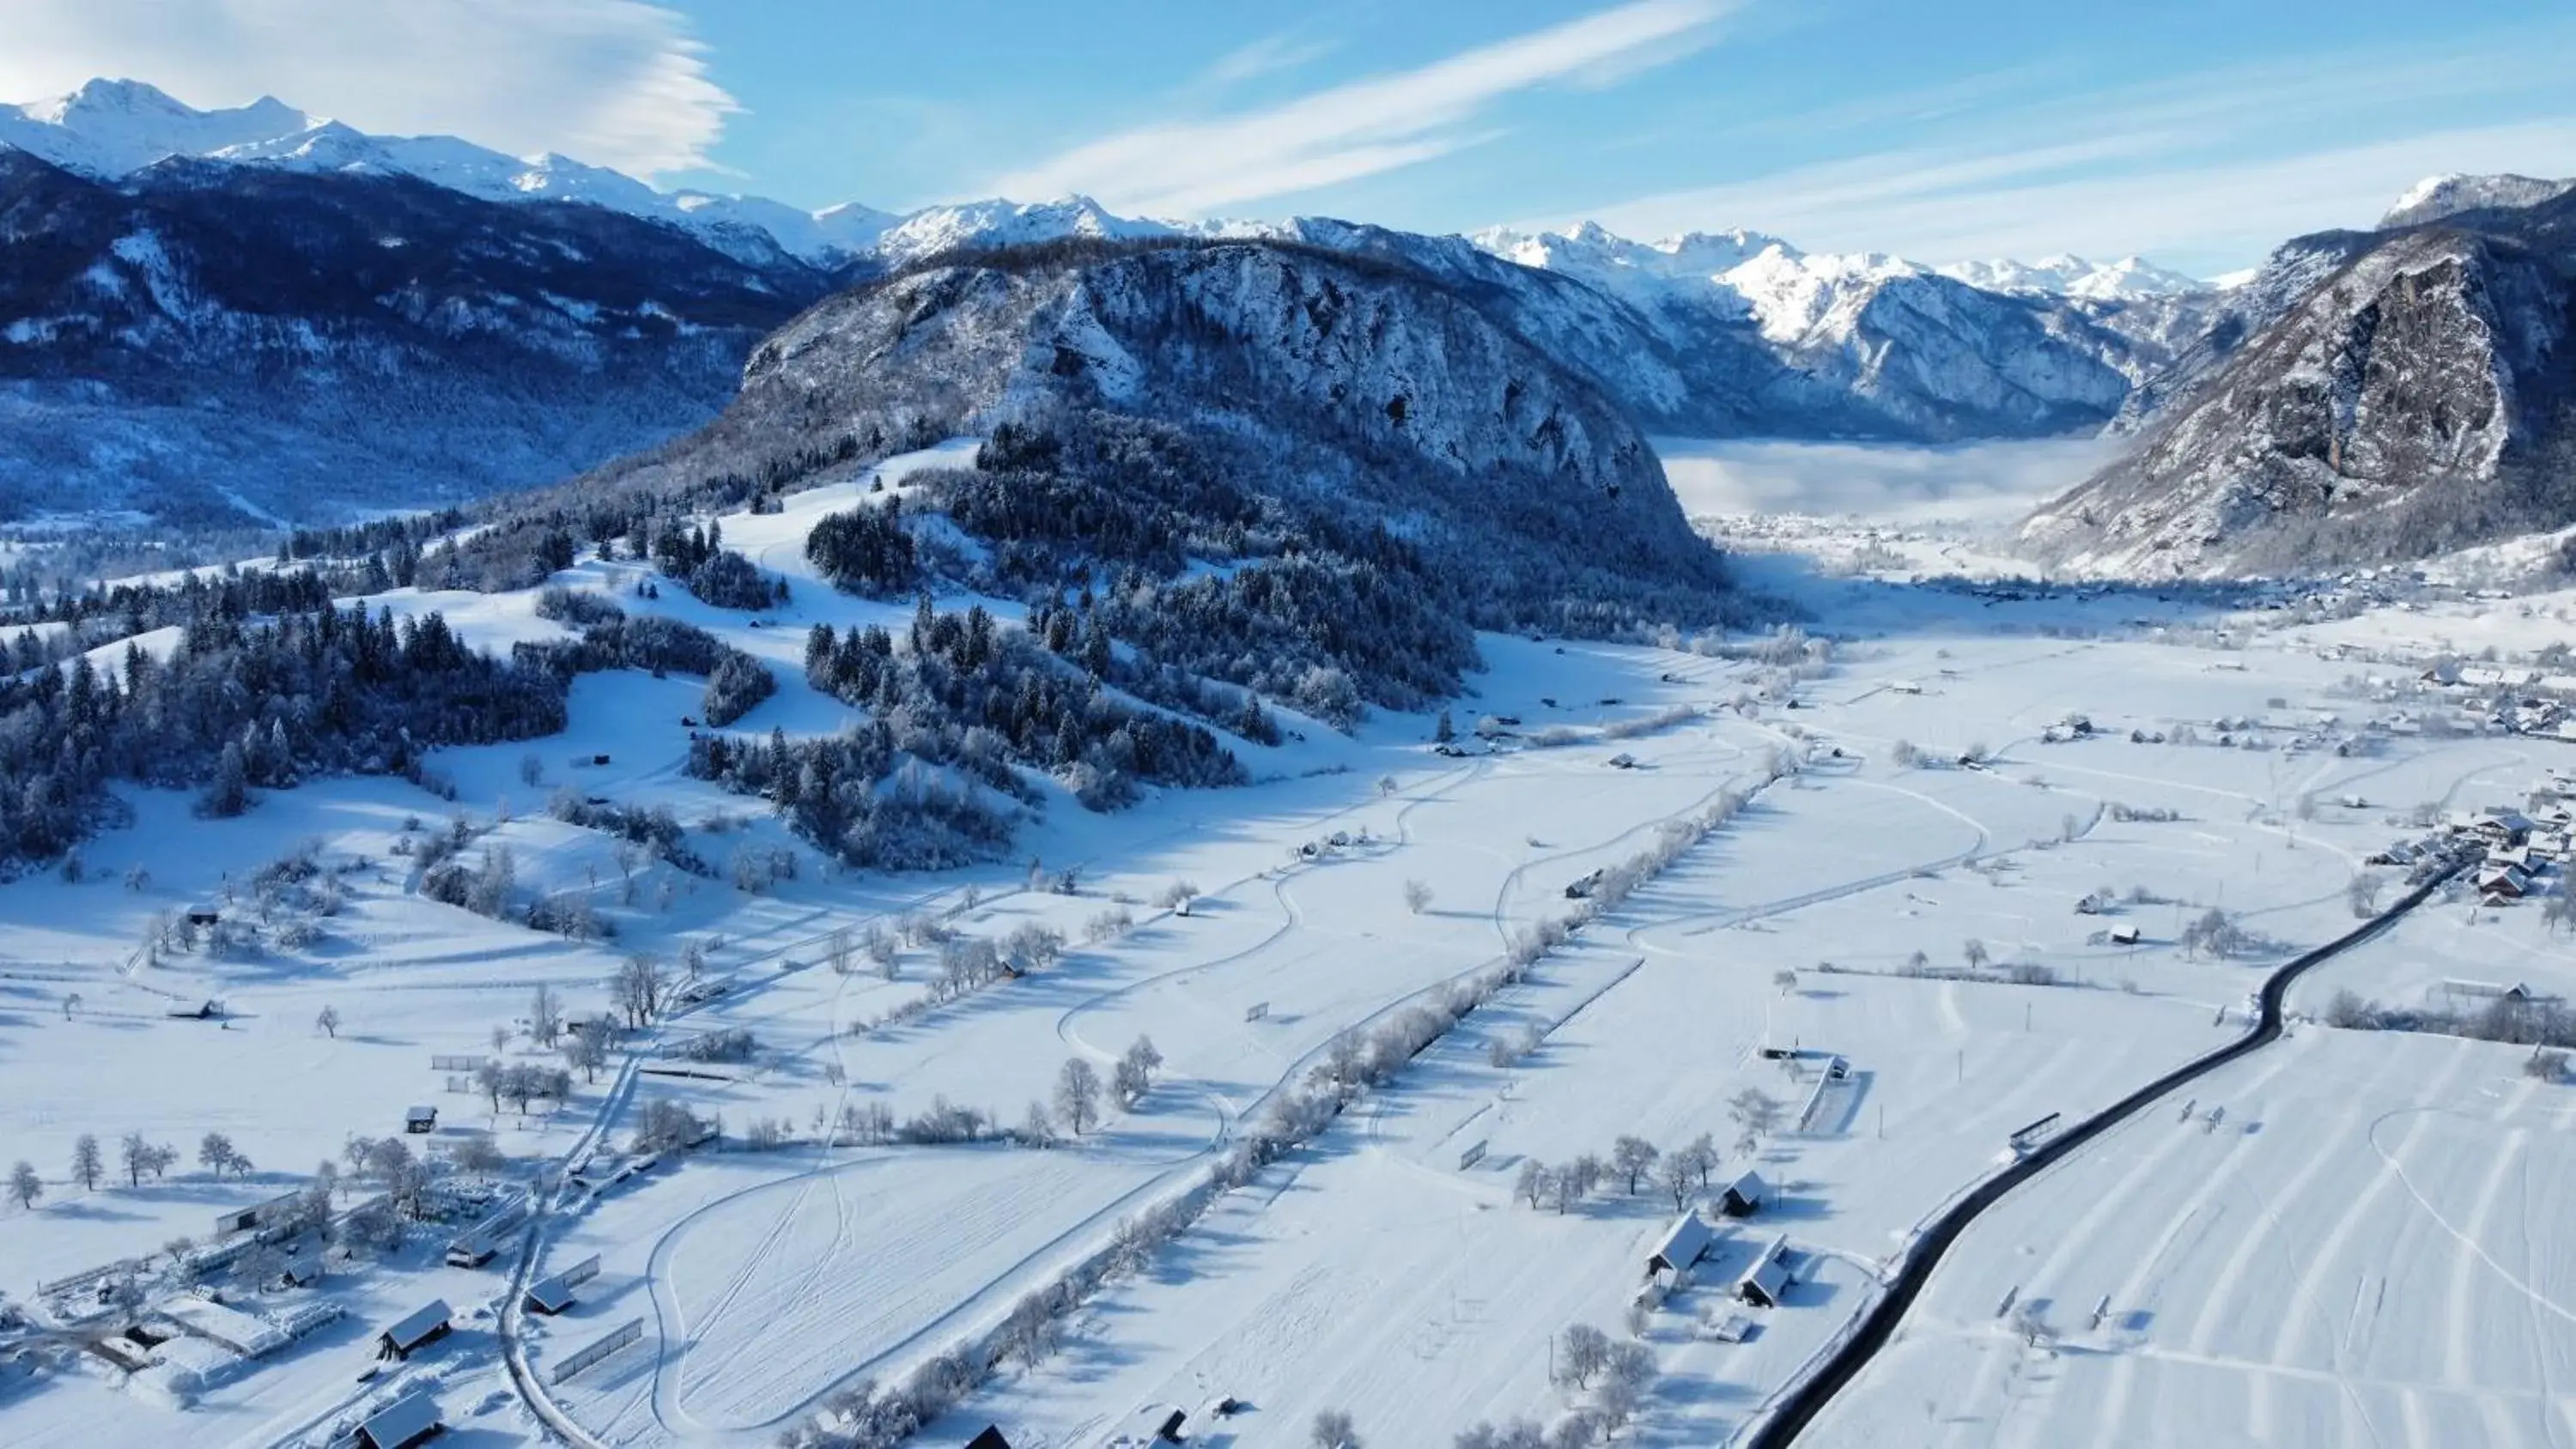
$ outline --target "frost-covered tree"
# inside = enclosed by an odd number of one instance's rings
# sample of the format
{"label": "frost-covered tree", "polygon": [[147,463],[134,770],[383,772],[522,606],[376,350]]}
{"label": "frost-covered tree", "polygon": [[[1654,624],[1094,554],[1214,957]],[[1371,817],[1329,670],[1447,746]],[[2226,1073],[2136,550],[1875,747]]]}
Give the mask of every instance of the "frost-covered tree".
{"label": "frost-covered tree", "polygon": [[72,1161],[72,1178],[86,1190],[94,1190],[105,1171],[105,1162],[99,1141],[94,1134],[82,1133],[76,1141]]}
{"label": "frost-covered tree", "polygon": [[1671,1199],[1676,1213],[1688,1207],[1691,1196],[1701,1185],[1700,1168],[1684,1148],[1664,1157],[1657,1176],[1659,1184]]}
{"label": "frost-covered tree", "polygon": [[1576,1323],[1562,1331],[1556,1365],[1560,1379],[1578,1388],[1588,1388],[1594,1378],[1598,1377],[1609,1364],[1612,1342],[1601,1330],[1589,1324]]}
{"label": "frost-covered tree", "polygon": [[9,1177],[9,1193],[12,1201],[22,1210],[31,1210],[44,1192],[43,1182],[30,1162],[20,1160],[14,1164]]}
{"label": "frost-covered tree", "polygon": [[529,1028],[531,1038],[543,1049],[551,1050],[555,1047],[563,1028],[563,1010],[560,996],[549,985],[541,984],[534,989],[530,1005]]}
{"label": "frost-covered tree", "polygon": [[1123,1110],[1133,1110],[1150,1088],[1154,1074],[1162,1064],[1163,1058],[1148,1037],[1140,1036],[1126,1051],[1115,1065],[1112,1072],[1111,1093]]}
{"label": "frost-covered tree", "polygon": [[1659,1157],[1658,1149],[1641,1138],[1623,1134],[1614,1141],[1610,1159],[1610,1168],[1624,1180],[1626,1193],[1632,1195],[1638,1192],[1640,1185]]}
{"label": "frost-covered tree", "polygon": [[342,1018],[336,1007],[326,1004],[318,1013],[315,1022],[316,1028],[322,1030],[328,1036],[335,1039],[338,1027],[342,1024]]}
{"label": "frost-covered tree", "polygon": [[1412,914],[1420,915],[1427,909],[1433,898],[1432,890],[1426,883],[1418,879],[1408,879],[1403,888],[1405,905]]}
{"label": "frost-covered tree", "polygon": [[237,1149],[226,1134],[210,1131],[202,1137],[198,1155],[198,1162],[220,1179],[227,1171],[240,1175],[248,1172],[252,1165]]}
{"label": "frost-covered tree", "polygon": [[1776,1128],[1785,1110],[1783,1103],[1757,1087],[1746,1087],[1728,1100],[1729,1116],[1748,1134],[1756,1138],[1766,1137]]}
{"label": "frost-covered tree", "polygon": [[1554,1187],[1554,1174],[1542,1163],[1534,1158],[1523,1158],[1515,1183],[1515,1195],[1526,1200],[1534,1211]]}
{"label": "frost-covered tree", "polygon": [[1330,1409],[1318,1412],[1312,1423],[1309,1439],[1312,1449],[1365,1449],[1355,1429],[1353,1418],[1346,1410]]}
{"label": "frost-covered tree", "polygon": [[1067,1060],[1058,1077],[1054,1097],[1056,1115],[1077,1137],[1084,1134],[1099,1120],[1101,1085],[1097,1072],[1088,1060],[1076,1056]]}

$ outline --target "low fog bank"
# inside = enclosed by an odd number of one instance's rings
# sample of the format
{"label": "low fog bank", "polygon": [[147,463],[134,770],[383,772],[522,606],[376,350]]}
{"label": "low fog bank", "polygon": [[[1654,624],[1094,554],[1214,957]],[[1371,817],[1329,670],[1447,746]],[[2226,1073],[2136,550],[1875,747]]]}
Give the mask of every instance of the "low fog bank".
{"label": "low fog bank", "polygon": [[2008,528],[2041,503],[2077,483],[2119,454],[2122,439],[2070,438],[1931,446],[1924,445],[1661,438],[1653,440],[1673,489],[1687,515],[1800,513],[1919,525],[1940,522],[1993,531]]}

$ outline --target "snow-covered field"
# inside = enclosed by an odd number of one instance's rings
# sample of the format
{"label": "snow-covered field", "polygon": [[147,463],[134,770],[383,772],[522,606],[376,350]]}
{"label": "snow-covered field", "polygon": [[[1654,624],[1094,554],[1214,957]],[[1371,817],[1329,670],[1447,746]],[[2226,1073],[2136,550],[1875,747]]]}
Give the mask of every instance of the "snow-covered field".
{"label": "snow-covered field", "polygon": [[[1492,967],[1519,930],[1569,912],[1568,886],[1734,791],[1743,810],[1289,1154],[1071,1311],[1054,1352],[1011,1363],[920,1441],[953,1444],[993,1421],[1019,1446],[1090,1449],[1156,1406],[1251,1405],[1195,1442],[1299,1445],[1315,1412],[1347,1409],[1371,1445],[1443,1445],[1475,1420],[1550,1419],[1598,1396],[1550,1383],[1557,1334],[1586,1322],[1618,1338],[1676,1202],[1654,1178],[1536,1207],[1517,1193],[1524,1165],[1713,1138],[1719,1183],[1751,1168],[1777,1192],[1638,1325],[1651,1363],[1630,1443],[1724,1444],[1837,1341],[1924,1222],[2004,1162],[2016,1127],[2091,1112],[2238,1033],[2265,968],[2351,927],[2350,882],[2416,815],[2520,803],[2576,750],[2560,739],[2377,727],[2454,705],[2413,685],[2433,622],[2420,612],[2219,615],[2187,598],[1982,596],[1849,569],[1850,528],[1821,567],[1791,553],[1745,563],[1838,640],[1798,669],[1668,650],[1490,637],[1459,726],[1487,714],[1570,727],[1571,744],[1430,753],[1431,718],[1381,713],[1348,737],[1303,719],[1283,747],[1236,744],[1258,782],[1093,816],[1059,791],[1004,863],[916,877],[836,870],[751,801],[682,774],[694,680],[583,676],[562,737],[436,755],[454,804],[390,779],[317,781],[214,823],[155,793],[85,853],[86,878],[0,885],[0,1143],[46,1179],[37,1207],[0,1215],[0,1286],[64,1346],[123,1324],[38,1285],[217,1234],[216,1215],[297,1190],[354,1135],[399,1135],[407,1107],[437,1105],[439,1145],[488,1131],[522,1180],[586,1159],[603,1182],[646,1102],[664,1096],[722,1114],[725,1141],[562,1199],[537,1230],[534,1276],[598,1257],[571,1310],[520,1330],[531,1379],[584,1438],[615,1444],[769,1444],[861,1378],[889,1385],[1102,1251],[1123,1219],[1198,1192],[1279,1091],[1299,1085],[1340,1036]],[[2301,1025],[2202,1091],[2193,1121],[2163,1105],[2053,1170],[1962,1238],[1898,1339],[1810,1434],[1816,1444],[2556,1443],[2575,1296],[2549,1247],[2569,1089],[2524,1078],[2516,1047]],[[501,1352],[514,1251],[477,1270],[436,1264],[451,1228],[239,1307],[341,1303],[343,1322],[173,1394],[92,1354],[36,1355],[0,1372],[0,1438],[21,1444],[313,1442],[405,1383],[431,1383],[463,1443],[537,1435]],[[803,531],[865,490],[853,482],[723,522],[726,541],[794,584],[792,603],[754,617],[632,592],[635,565],[583,563],[557,580],[692,621],[771,664],[781,686],[735,732],[828,733],[856,716],[802,682],[805,628],[903,619],[809,576]],[[2292,1009],[2317,1014],[2338,989],[2401,1005],[2458,978],[2576,991],[2576,955],[2532,901],[2477,909],[2443,900],[2302,984]],[[591,1013],[629,952],[675,962],[694,946],[724,991],[637,1036],[558,1104],[494,1105],[444,1056],[552,1063],[523,1030],[540,986]],[[1073,1058],[1107,1069],[1140,1036],[1164,1063],[1138,1105],[1051,1149],[858,1143],[832,1128],[848,1108],[916,1117],[940,1099],[1015,1126]],[[522,891],[587,893],[616,937],[574,944],[423,899],[409,853],[457,814],[513,853]],[[158,912],[244,909],[251,875],[304,847],[341,888],[314,941],[237,960],[140,949]],[[830,937],[913,914],[992,940],[1035,923],[1073,943],[1055,965],[888,1023],[930,989],[932,948],[832,971]],[[543,807],[562,785],[622,805],[669,807],[716,878],[633,862]],[[370,603],[444,614],[477,647],[559,635],[526,597],[403,592]],[[434,1296],[457,1309],[458,1332],[368,1383],[372,1332]],[[1726,1307],[1735,1278],[1780,1237],[1798,1278],[1774,1308]],[[738,1028],[753,1056],[671,1076],[659,1047]],[[722,867],[740,850],[794,852],[796,877],[747,892]],[[629,1319],[643,1342],[554,1387],[551,1367]],[[2029,1346],[1996,1317],[2004,1293],[2043,1301],[2056,1346]],[[129,1132],[181,1149],[178,1165],[128,1184],[118,1145]],[[2487,643],[2537,649],[2555,625],[2547,602]],[[108,1177],[87,1190],[68,1171],[83,1133],[105,1145]],[[1783,1121],[1748,1134],[1736,1105],[1750,1088],[1781,1103]],[[196,1155],[213,1131],[254,1164],[218,1177]],[[1686,704],[1693,716],[1617,739],[1599,728]],[[2214,910],[2239,928],[2227,952],[2192,930]],[[1740,1343],[1701,1330],[1732,1311],[1751,1320]],[[1176,880],[1199,890],[1186,914],[1156,904]]]}

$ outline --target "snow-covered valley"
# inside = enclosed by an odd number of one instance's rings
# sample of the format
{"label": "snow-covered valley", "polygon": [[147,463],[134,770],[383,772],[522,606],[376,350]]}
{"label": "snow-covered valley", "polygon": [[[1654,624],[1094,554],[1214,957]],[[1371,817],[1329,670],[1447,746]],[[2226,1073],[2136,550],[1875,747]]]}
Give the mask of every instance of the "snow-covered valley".
{"label": "snow-covered valley", "polygon": [[[183,794],[120,786],[135,816],[82,849],[81,870],[0,884],[0,1140],[41,1179],[33,1207],[0,1217],[0,1284],[17,1319],[0,1409],[11,1443],[321,1444],[415,1390],[435,1396],[458,1443],[765,1444],[805,1431],[850,1435],[858,1393],[958,1376],[919,1443],[1103,1446],[1184,1413],[1193,1443],[1300,1444],[1317,1413],[1345,1410],[1372,1444],[1441,1445],[1475,1425],[1619,1412],[1639,1445],[1741,1443],[1873,1305],[1930,1220],[2011,1161],[2019,1128],[2076,1121],[2245,1031],[2265,972],[2395,897],[2410,867],[2371,860],[2498,806],[2537,811],[2576,764],[2553,725],[2506,732],[2479,715],[2498,687],[2433,664],[2495,645],[2497,679],[2564,633],[2569,596],[2281,607],[2196,593],[1913,582],[1975,552],[1922,501],[1948,463],[1894,459],[1847,496],[1902,516],[1825,520],[1738,568],[1808,611],[1807,632],[1650,648],[1488,634],[1445,746],[1434,715],[1380,711],[1348,735],[1282,710],[1278,746],[1229,737],[1254,781],[1095,815],[1058,789],[1001,863],[926,874],[843,869],[750,798],[688,774],[698,683],[616,668],[576,678],[561,735],[431,752],[451,800],[391,777],[317,778],[210,821]],[[2336,992],[2402,1011],[2513,989],[2537,1011],[2576,986],[2576,953],[2547,920],[2566,823],[2541,817],[2514,896],[2458,889],[2300,981],[2282,1040],[2054,1165],[1961,1236],[1898,1333],[1801,1443],[2555,1442],[2575,1293],[2543,1227],[2566,1085],[2527,1074],[2530,1046],[2355,1027]],[[804,557],[814,522],[956,445],[717,521],[730,545],[794,585],[790,602],[751,614],[707,607],[628,562],[578,561],[551,582],[695,625],[773,667],[779,690],[722,731],[750,743],[830,735],[863,715],[805,682],[808,627],[901,626],[912,609],[837,594]],[[337,1214],[401,1187],[357,1136],[468,1158],[390,1240],[220,1225],[341,1169]],[[422,852],[443,838],[532,899],[583,898],[603,934],[541,934],[422,894]],[[533,594],[397,591],[367,599],[491,651],[566,635]],[[660,966],[666,998],[592,1061],[551,1050],[546,1015],[618,1014],[636,957]],[[252,1355],[201,1332],[179,1265],[259,1322],[345,1315]],[[631,851],[573,807],[668,810],[698,871]],[[1060,1091],[1069,1061],[1108,1081],[1141,1039],[1155,1048],[1140,1088],[1075,1110]],[[511,1193],[529,1204],[478,1267],[449,1263],[449,1243]],[[436,1299],[454,1331],[381,1363],[375,1335]],[[636,1142],[661,1102],[721,1119],[707,1143]],[[951,969],[977,940],[1012,950],[1012,969],[960,990]],[[511,1096],[484,1064],[570,1071],[558,1090]],[[596,1259],[559,1313],[524,1307],[532,1286]],[[1575,1383],[1569,1326],[1620,1347]],[[633,1321],[638,1342],[570,1371],[578,1351]],[[182,1153],[127,1169],[126,1137]],[[81,1138],[104,1145],[104,1172],[78,1181]]]}

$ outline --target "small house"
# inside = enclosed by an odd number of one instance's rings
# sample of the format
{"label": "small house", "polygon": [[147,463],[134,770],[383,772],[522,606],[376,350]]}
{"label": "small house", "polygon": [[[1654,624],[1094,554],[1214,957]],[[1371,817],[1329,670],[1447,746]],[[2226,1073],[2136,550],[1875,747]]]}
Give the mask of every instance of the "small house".
{"label": "small house", "polygon": [[1009,1443],[996,1426],[988,1425],[968,1442],[964,1449],[1012,1449]]}
{"label": "small house", "polygon": [[2137,945],[2141,940],[2141,933],[2137,925],[2124,923],[2113,927],[2108,934],[2109,942],[2118,945]]}
{"label": "small house", "polygon": [[435,1131],[437,1120],[437,1109],[433,1106],[414,1106],[407,1109],[405,1119],[405,1132],[411,1134],[426,1134]]}
{"label": "small house", "polygon": [[1697,1211],[1686,1212],[1671,1225],[1655,1250],[1646,1261],[1645,1273],[1650,1279],[1659,1273],[1677,1274],[1697,1263],[1706,1255],[1716,1239],[1715,1230]]}
{"label": "small house", "polygon": [[2475,885],[2480,896],[2488,901],[2517,900],[2528,894],[2531,884],[2530,876],[2518,867],[2508,865],[2488,867],[2480,872]]}
{"label": "small house", "polygon": [[193,929],[208,929],[220,924],[220,913],[219,908],[210,903],[199,903],[190,906],[185,913],[186,924]]}
{"label": "small house", "polygon": [[2500,807],[2482,812],[2469,826],[2472,831],[2492,843],[2507,846],[2520,844],[2534,828],[2534,822],[2517,810]]}
{"label": "small house", "polygon": [[434,1300],[380,1332],[376,1339],[380,1358],[404,1360],[421,1348],[445,1336],[450,1330],[450,1307],[442,1300]]}
{"label": "small house", "polygon": [[362,1449],[407,1449],[437,1436],[445,1427],[434,1399],[426,1391],[413,1393],[365,1420],[356,1432],[355,1443]]}
{"label": "small house", "polygon": [[1717,1196],[1716,1205],[1726,1216],[1739,1218],[1752,1216],[1769,1201],[1772,1195],[1767,1183],[1754,1170],[1747,1170],[1726,1185]]}

